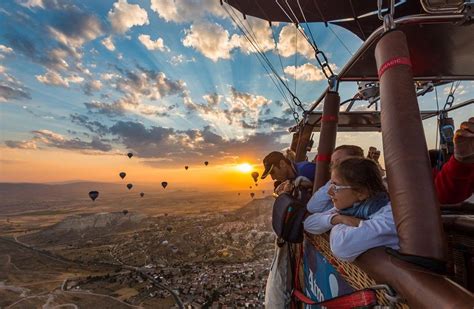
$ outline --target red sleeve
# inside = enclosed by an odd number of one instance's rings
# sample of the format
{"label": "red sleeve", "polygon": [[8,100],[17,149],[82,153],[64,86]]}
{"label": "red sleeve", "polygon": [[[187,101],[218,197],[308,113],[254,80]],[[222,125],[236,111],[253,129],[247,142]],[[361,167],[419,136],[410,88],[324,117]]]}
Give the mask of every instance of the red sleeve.
{"label": "red sleeve", "polygon": [[440,204],[452,204],[459,203],[469,198],[474,193],[474,164],[469,164],[461,163],[452,156],[447,163],[443,165],[442,169],[435,174],[435,187]]}

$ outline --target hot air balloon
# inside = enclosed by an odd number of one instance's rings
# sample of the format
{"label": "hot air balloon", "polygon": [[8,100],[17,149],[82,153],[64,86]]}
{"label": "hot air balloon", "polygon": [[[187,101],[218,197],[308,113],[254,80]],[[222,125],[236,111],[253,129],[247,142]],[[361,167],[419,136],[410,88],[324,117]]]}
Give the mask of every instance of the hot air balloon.
{"label": "hot air balloon", "polygon": [[132,189],[133,185],[133,184],[130,183],[126,185],[129,190]]}
{"label": "hot air balloon", "polygon": [[255,186],[258,187],[258,183],[255,183]]}
{"label": "hot air balloon", "polygon": [[168,213],[165,213],[164,215],[165,217],[168,216]]}
{"label": "hot air balloon", "polygon": [[240,196],[240,193],[238,193],[238,196]]}
{"label": "hot air balloon", "polygon": [[162,187],[165,188],[167,187],[168,183],[164,181],[164,182],[161,183]]}
{"label": "hot air balloon", "polygon": [[252,186],[249,186],[249,189],[252,189]]}
{"label": "hot air balloon", "polygon": [[128,213],[128,209],[127,211],[126,209],[122,211],[123,215],[127,215]]}
{"label": "hot air balloon", "polygon": [[120,172],[119,175],[121,178],[122,179],[124,179],[126,175],[126,173],[124,172]]}
{"label": "hot air balloon", "polygon": [[128,154],[127,152],[127,156],[130,158],[132,158],[133,157],[133,153],[129,152]]}
{"label": "hot air balloon", "polygon": [[255,171],[256,172],[252,172],[251,175],[255,182],[257,182],[259,175],[259,173]]}
{"label": "hot air balloon", "polygon": [[89,196],[94,202],[95,200],[99,195],[99,192],[97,191],[91,191],[89,192]]}
{"label": "hot air balloon", "polygon": [[264,191],[263,189],[262,194],[265,194],[265,190]]}
{"label": "hot air balloon", "polygon": [[141,192],[140,195],[142,197],[145,195],[144,192]]}
{"label": "hot air balloon", "polygon": [[251,192],[253,193],[250,193],[250,195],[253,199],[255,195],[255,193]]}
{"label": "hot air balloon", "polygon": [[187,166],[185,166],[185,170],[188,170],[189,167]]}
{"label": "hot air balloon", "polygon": [[207,166],[209,163],[210,162],[206,161],[203,163]]}
{"label": "hot air balloon", "polygon": [[166,229],[168,232],[171,232],[173,228],[171,226],[167,226]]}

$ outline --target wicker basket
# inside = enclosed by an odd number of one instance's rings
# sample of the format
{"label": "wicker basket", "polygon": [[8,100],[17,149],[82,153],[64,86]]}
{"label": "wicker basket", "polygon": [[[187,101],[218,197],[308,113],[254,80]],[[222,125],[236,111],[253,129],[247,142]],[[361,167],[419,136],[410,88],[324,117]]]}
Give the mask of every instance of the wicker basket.
{"label": "wicker basket", "polygon": [[[341,275],[354,289],[358,290],[371,287],[377,285],[377,283],[358,267],[351,263],[341,261],[334,257],[330,248],[329,241],[329,234],[314,235],[306,234],[305,237],[338,271]],[[377,291],[378,301],[380,305],[390,305],[390,303],[387,299],[382,291]],[[403,303],[399,303],[394,307],[397,308],[404,309],[409,308],[407,304]]]}

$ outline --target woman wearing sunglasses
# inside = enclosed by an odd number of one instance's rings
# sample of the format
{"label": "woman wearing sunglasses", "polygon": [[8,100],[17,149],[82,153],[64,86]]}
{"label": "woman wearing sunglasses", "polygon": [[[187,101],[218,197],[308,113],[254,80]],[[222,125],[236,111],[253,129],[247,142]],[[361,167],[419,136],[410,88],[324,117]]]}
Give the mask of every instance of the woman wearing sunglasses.
{"label": "woman wearing sunglasses", "polygon": [[357,158],[353,157],[340,162],[331,168],[331,182],[329,186],[328,193],[335,208],[322,213],[316,213],[308,217],[304,223],[305,230],[314,234],[320,234],[331,230],[330,239],[330,246],[335,256],[342,260],[352,261],[359,255],[371,248],[382,246],[387,246],[395,249],[399,249],[397,233],[393,218],[389,197],[383,182],[379,167],[373,160],[364,158]]}

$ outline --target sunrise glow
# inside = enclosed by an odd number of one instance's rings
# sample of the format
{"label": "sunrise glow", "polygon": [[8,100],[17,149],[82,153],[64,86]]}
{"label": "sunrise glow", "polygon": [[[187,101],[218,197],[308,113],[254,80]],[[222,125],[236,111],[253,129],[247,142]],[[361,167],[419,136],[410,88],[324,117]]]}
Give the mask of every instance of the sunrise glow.
{"label": "sunrise glow", "polygon": [[239,171],[243,173],[247,173],[251,172],[253,168],[250,164],[247,163],[243,163],[238,165],[237,164],[236,169]]}

